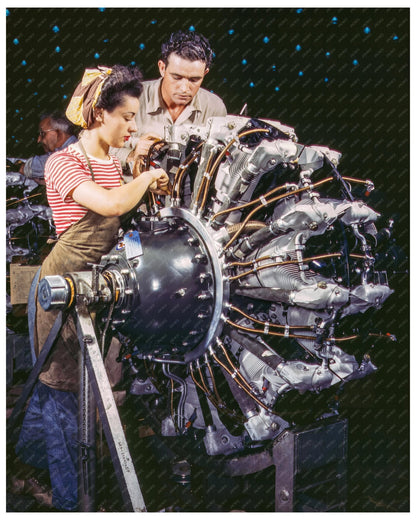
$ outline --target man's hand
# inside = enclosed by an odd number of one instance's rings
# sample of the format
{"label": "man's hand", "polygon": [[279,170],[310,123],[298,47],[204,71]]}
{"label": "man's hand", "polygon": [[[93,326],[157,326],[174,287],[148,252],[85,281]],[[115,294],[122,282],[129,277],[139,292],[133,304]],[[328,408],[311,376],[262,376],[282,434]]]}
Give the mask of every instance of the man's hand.
{"label": "man's hand", "polygon": [[149,133],[141,135],[135,147],[129,154],[127,158],[127,162],[135,162],[139,156],[147,156],[148,152],[150,148],[153,143],[162,139],[161,137],[154,134]]}
{"label": "man's hand", "polygon": [[160,141],[162,139],[160,137],[154,134],[149,133],[147,134],[143,134],[139,139],[134,149],[130,153],[127,158],[127,163],[133,163],[132,174],[134,178],[138,176],[143,170],[145,164],[145,160],[148,154],[150,148],[156,141]]}

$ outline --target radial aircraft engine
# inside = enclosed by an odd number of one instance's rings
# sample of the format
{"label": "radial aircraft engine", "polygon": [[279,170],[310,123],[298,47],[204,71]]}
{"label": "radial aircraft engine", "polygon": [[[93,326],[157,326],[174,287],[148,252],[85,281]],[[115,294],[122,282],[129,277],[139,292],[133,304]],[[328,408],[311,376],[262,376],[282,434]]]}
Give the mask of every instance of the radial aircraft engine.
{"label": "radial aircraft engine", "polygon": [[207,126],[174,126],[167,128],[165,138],[150,149],[146,167],[164,167],[171,180],[169,196],[152,195],[127,218],[116,246],[89,272],[69,273],[59,277],[45,277],[38,291],[44,308],[68,307],[78,296],[75,288],[83,287],[83,297],[95,311],[104,349],[109,337],[117,337],[121,343],[120,355],[131,394],[141,399],[153,421],[155,432],[165,437],[193,436],[209,455],[231,455],[274,439],[292,425],[278,410],[288,393],[316,394],[370,374],[377,369],[355,329],[347,332],[341,324],[355,315],[365,321],[369,310],[379,309],[391,293],[386,273],[376,269],[375,254],[379,232],[374,224],[380,215],[354,194],[357,187],[368,194],[374,187],[371,180],[342,176],[338,170],[341,153],[323,146],[299,144],[294,129],[275,121],[232,116],[211,118]]}

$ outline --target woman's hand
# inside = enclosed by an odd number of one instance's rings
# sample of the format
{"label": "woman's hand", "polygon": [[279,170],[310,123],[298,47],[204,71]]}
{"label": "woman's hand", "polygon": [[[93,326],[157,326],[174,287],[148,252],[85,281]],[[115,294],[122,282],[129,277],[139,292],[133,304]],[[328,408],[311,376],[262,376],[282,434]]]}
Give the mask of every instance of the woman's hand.
{"label": "woman's hand", "polygon": [[159,168],[144,172],[131,182],[115,188],[107,189],[90,180],[83,182],[72,191],[68,195],[79,204],[103,216],[120,216],[131,210],[141,199],[149,189],[155,193],[161,195],[165,195],[169,194],[169,179],[167,174],[163,169]]}
{"label": "woman's hand", "polygon": [[143,173],[146,174],[150,174],[152,179],[148,189],[154,193],[160,195],[168,195],[170,192],[169,182],[169,178],[166,172],[161,168],[157,168]]}

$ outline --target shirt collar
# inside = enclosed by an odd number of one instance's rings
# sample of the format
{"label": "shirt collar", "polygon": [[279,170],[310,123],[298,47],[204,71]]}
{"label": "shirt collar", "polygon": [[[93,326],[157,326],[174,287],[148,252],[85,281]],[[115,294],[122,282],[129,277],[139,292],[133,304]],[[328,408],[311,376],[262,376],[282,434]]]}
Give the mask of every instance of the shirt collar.
{"label": "shirt collar", "polygon": [[[161,89],[162,77],[157,80],[156,87],[151,98],[149,102],[147,113],[152,114],[160,112],[167,109],[165,102],[163,100],[161,93]],[[188,110],[192,112],[197,111],[201,111],[201,108],[199,100],[199,89],[197,93],[192,100],[187,106]]]}

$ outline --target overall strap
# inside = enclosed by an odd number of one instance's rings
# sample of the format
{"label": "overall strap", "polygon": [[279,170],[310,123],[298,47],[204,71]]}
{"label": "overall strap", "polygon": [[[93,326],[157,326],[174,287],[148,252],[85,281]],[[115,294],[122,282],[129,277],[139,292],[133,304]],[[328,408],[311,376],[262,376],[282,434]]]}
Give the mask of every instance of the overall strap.
{"label": "overall strap", "polygon": [[[95,182],[94,174],[89,158],[81,141],[79,139],[78,143],[81,151],[85,157],[86,160],[90,171],[92,176],[92,180]],[[113,163],[120,177],[120,184],[124,184],[124,179],[122,173],[113,157],[112,156]]]}
{"label": "overall strap", "polygon": [[92,176],[92,179],[95,183],[95,179],[93,170],[87,154],[83,145],[82,144],[82,143],[79,139],[78,143],[82,153],[83,153],[85,157],[90,171]]}

